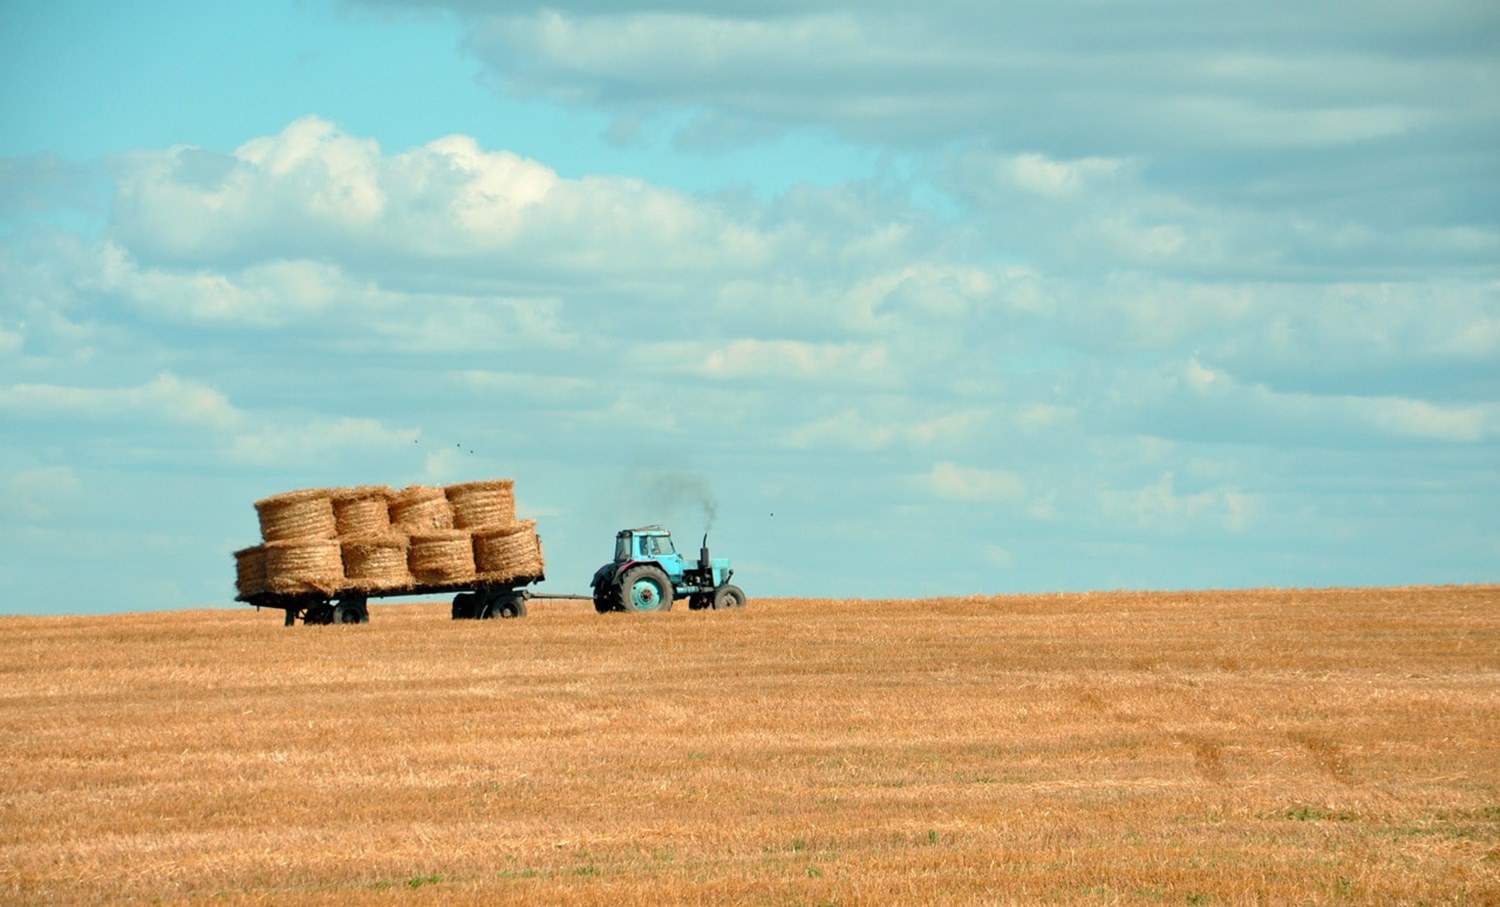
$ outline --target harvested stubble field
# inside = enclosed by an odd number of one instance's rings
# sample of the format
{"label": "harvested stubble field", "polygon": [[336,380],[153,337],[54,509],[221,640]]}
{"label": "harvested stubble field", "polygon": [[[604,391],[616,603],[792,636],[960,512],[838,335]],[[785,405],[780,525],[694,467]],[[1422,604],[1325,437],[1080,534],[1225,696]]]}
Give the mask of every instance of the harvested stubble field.
{"label": "harvested stubble field", "polygon": [[1500,904],[1500,588],[1469,588],[1071,595],[893,602],[758,600],[743,612],[595,616],[586,604],[536,604],[525,621],[448,621],[446,604],[375,606],[370,625],[282,628],[278,613],[243,608],[150,615],[0,619],[0,900],[15,903],[190,901],[314,904],[351,902],[677,903]]}

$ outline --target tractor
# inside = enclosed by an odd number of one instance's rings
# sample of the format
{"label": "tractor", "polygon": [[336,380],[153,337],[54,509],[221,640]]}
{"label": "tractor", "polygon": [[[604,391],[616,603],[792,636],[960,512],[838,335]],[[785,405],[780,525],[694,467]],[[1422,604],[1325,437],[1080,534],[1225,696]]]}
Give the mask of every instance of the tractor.
{"label": "tractor", "polygon": [[742,590],[728,582],[733,574],[728,558],[710,558],[705,533],[697,561],[687,560],[675,550],[669,530],[654,525],[618,531],[614,559],[597,570],[592,580],[594,606],[599,613],[615,611],[634,612],[668,611],[675,600],[687,599],[692,610],[743,608],[747,600]]}

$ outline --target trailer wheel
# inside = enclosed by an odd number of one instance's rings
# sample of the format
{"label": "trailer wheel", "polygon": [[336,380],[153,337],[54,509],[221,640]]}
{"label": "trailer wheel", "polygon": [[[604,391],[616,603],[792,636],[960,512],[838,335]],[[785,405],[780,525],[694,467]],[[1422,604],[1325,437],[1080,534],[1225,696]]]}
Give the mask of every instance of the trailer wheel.
{"label": "trailer wheel", "polygon": [[727,584],[714,591],[712,606],[715,610],[726,609],[737,609],[745,607],[746,602],[746,596],[740,588],[731,584]]}
{"label": "trailer wheel", "polygon": [[666,573],[654,565],[642,564],[631,568],[624,573],[618,584],[619,609],[628,612],[670,611],[673,599],[673,590]]}
{"label": "trailer wheel", "polygon": [[361,599],[340,600],[333,610],[332,623],[339,624],[357,624],[368,623],[369,617],[366,602]]}
{"label": "trailer wheel", "polygon": [[464,619],[472,619],[476,617],[477,594],[472,592],[461,592],[454,596],[451,611],[451,618],[455,620]]}
{"label": "trailer wheel", "polygon": [[327,625],[334,623],[335,610],[332,605],[326,602],[322,602],[308,607],[303,618],[304,625]]}
{"label": "trailer wheel", "polygon": [[480,617],[487,619],[512,619],[526,616],[527,612],[525,597],[516,593],[496,595],[488,600]]}

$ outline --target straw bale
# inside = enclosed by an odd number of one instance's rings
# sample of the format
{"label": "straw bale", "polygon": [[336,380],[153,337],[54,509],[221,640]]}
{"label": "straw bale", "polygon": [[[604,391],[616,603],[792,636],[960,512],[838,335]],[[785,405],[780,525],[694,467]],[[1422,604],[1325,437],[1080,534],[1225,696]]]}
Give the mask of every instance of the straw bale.
{"label": "straw bale", "polygon": [[385,534],[391,529],[389,502],[392,493],[389,488],[382,486],[360,486],[335,490],[332,495],[332,503],[338,535],[342,538],[363,538]]}
{"label": "straw bale", "polygon": [[302,489],[272,496],[255,502],[263,539],[268,542],[276,541],[336,538],[337,530],[329,489]]}
{"label": "straw bale", "polygon": [[462,483],[446,486],[444,490],[453,511],[455,527],[461,529],[478,529],[508,526],[515,522],[514,480],[500,479]]}
{"label": "straw bale", "polygon": [[348,586],[363,591],[383,591],[403,589],[413,585],[413,578],[408,568],[408,538],[400,533],[388,532],[382,534],[342,540],[341,544],[345,579]]}
{"label": "straw bale", "polygon": [[315,592],[329,595],[342,586],[344,579],[340,542],[333,539],[301,539],[269,542],[264,546],[266,557],[265,567],[266,583],[270,591],[281,594],[301,594]]}
{"label": "straw bale", "polygon": [[519,578],[541,577],[544,572],[544,561],[540,540],[535,531],[535,522],[527,520],[515,523],[507,527],[482,530],[474,532],[474,557],[479,579],[502,582]]}
{"label": "straw bale", "polygon": [[266,557],[264,546],[257,545],[234,552],[236,563],[236,584],[237,596],[242,599],[267,592]]}
{"label": "straw bale", "polygon": [[442,489],[437,487],[413,485],[394,493],[390,498],[389,513],[393,528],[411,534],[425,533],[440,530],[452,530],[454,526],[452,509]]}
{"label": "straw bale", "polygon": [[473,582],[475,571],[472,536],[465,530],[438,530],[411,534],[408,552],[408,566],[413,579],[420,584],[438,585]]}

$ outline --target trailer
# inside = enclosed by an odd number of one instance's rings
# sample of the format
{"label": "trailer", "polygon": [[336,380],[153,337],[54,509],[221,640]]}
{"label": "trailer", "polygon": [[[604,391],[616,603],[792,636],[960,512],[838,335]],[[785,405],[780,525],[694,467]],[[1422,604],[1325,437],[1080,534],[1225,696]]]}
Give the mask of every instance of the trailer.
{"label": "trailer", "polygon": [[305,624],[326,624],[367,623],[369,619],[368,603],[370,599],[411,596],[452,595],[451,619],[513,619],[527,616],[527,602],[533,600],[590,600],[590,596],[538,592],[526,587],[544,580],[544,576],[516,578],[502,583],[475,582],[447,584],[418,584],[395,589],[344,588],[328,593],[313,591],[296,594],[264,592],[246,596],[237,596],[236,600],[261,608],[285,610],[284,626],[294,626],[299,619]]}

